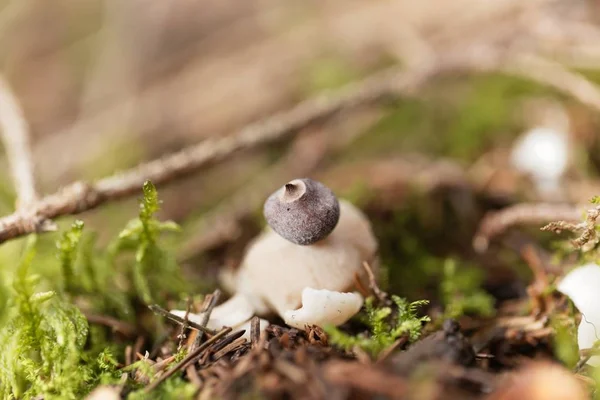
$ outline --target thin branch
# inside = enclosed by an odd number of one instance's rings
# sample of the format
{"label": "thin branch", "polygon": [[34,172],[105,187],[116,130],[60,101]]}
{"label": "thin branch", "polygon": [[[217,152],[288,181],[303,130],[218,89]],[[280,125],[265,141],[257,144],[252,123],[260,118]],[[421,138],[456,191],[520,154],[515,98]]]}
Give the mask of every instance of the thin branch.
{"label": "thin branch", "polygon": [[[183,318],[184,322],[181,326],[180,328],[180,332],[177,336],[179,340],[178,347],[177,346],[178,351],[181,349],[186,338],[186,331],[188,330],[189,326],[188,321],[189,323],[189,315],[191,310],[192,304],[191,298],[189,296],[187,300],[186,311]],[[201,332],[197,332],[198,335]]]}
{"label": "thin branch", "polygon": [[158,185],[166,183],[188,175],[201,168],[209,166],[243,150],[270,143],[295,135],[298,131],[314,123],[331,117],[342,111],[380,101],[392,95],[401,87],[411,87],[415,79],[420,80],[424,73],[414,75],[414,79],[406,79],[398,69],[390,69],[352,85],[338,92],[319,96],[301,103],[290,110],[276,114],[262,122],[247,126],[236,134],[222,138],[210,139],[167,156],[142,164],[137,167],[100,180],[93,184],[82,182],[76,182],[55,193],[42,199],[34,205],[33,210],[36,218],[27,218],[16,213],[0,219],[0,243],[13,238],[40,231],[39,220],[50,220],[60,216],[75,214],[95,208],[106,202],[124,198],[139,192],[147,179]]}
{"label": "thin branch", "polygon": [[[229,335],[224,339],[217,344],[216,344],[212,347],[211,352],[215,354],[214,359],[215,360],[219,359],[216,354],[220,351],[227,347],[233,342],[237,341],[237,339],[239,339],[247,332],[244,330],[240,330],[235,332],[234,332]],[[243,340],[246,341],[245,337]],[[225,354],[221,354],[221,356],[223,355]]]}
{"label": "thin branch", "polygon": [[289,110],[275,115],[262,122],[249,125],[236,134],[222,138],[210,139],[171,155],[143,164],[136,168],[99,181],[95,186],[96,190],[111,198],[118,198],[127,196],[138,191],[146,180],[151,179],[156,186],[168,182],[215,163],[239,151],[270,143],[293,135],[311,124],[330,117],[341,111],[381,100],[391,95],[395,88],[395,82],[400,75],[397,69],[392,69],[373,76],[357,84],[351,85],[337,93],[322,95],[304,102]]}
{"label": "thin branch", "polygon": [[37,201],[37,196],[34,179],[34,170],[30,147],[29,132],[29,128],[19,103],[8,84],[1,75],[0,78],[0,127],[2,138],[9,164],[11,176],[14,183],[17,196],[17,211],[25,210]]}
{"label": "thin branch", "polygon": [[145,393],[149,393],[156,388],[166,380],[178,372],[185,369],[189,366],[194,364],[202,353],[213,344],[218,342],[230,332],[231,332],[232,328],[228,327],[221,330],[197,348],[189,353],[188,355],[171,369],[162,375],[145,388]]}
{"label": "thin branch", "polygon": [[251,319],[250,335],[252,348],[256,348],[259,342],[260,336],[260,321],[259,317],[255,316]]}
{"label": "thin branch", "polygon": [[147,306],[148,308],[156,314],[160,315],[169,319],[181,325],[187,325],[188,327],[207,334],[212,335],[216,334],[216,331],[213,330],[195,323],[192,321],[186,320],[170,312],[155,304]]}
{"label": "thin branch", "polygon": [[[229,345],[224,346],[219,350],[214,352],[212,357],[214,360],[218,360],[225,355],[231,352],[236,351],[244,347],[247,343],[247,339],[242,337],[238,337],[228,344]],[[246,332],[244,330],[237,332],[243,334]],[[231,337],[233,338],[236,336],[232,333]]]}
{"label": "thin branch", "polygon": [[109,316],[96,314],[85,313],[86,318],[90,324],[98,324],[103,325],[109,327],[113,330],[129,337],[135,337],[137,330],[135,326],[127,322],[119,320],[115,318]]}
{"label": "thin branch", "polygon": [[[210,301],[206,309],[202,311],[204,313],[203,318],[200,325],[206,328],[213,310],[219,300],[222,292],[218,289],[216,289],[211,296]],[[193,350],[200,345],[203,339],[203,332],[199,331],[190,349]]]}
{"label": "thin branch", "polygon": [[[523,56],[514,64],[504,64],[500,53],[491,63],[489,59],[472,55],[463,57],[442,57],[434,63],[406,71],[393,68],[374,75],[337,92],[319,96],[301,103],[290,110],[279,113],[264,121],[247,126],[236,134],[222,138],[209,139],[170,155],[142,164],[137,167],[100,180],[95,183],[76,182],[57,192],[42,199],[31,206],[31,212],[26,215],[16,213],[0,219],[0,242],[50,228],[44,221],[50,221],[56,217],[75,214],[95,208],[104,203],[124,198],[139,192],[147,179],[158,185],[168,183],[223,160],[237,152],[294,136],[299,130],[348,110],[364,105],[375,103],[388,98],[413,91],[432,77],[444,72],[460,70],[501,70],[508,73],[519,74],[552,86],[595,108],[600,110],[600,93],[597,88],[583,77],[552,62],[535,56]],[[479,240],[480,247],[485,248],[487,244],[485,237]]]}
{"label": "thin branch", "polygon": [[375,275],[369,263],[364,260],[363,265],[369,281],[369,287],[373,293],[377,298],[381,304],[386,304],[387,298],[388,297],[387,293],[381,290],[378,285],[376,281]]}
{"label": "thin branch", "polygon": [[496,212],[490,212],[484,217],[474,238],[473,243],[474,248],[480,252],[486,251],[491,240],[495,237],[503,233],[510,228],[517,225],[539,225],[553,221],[559,220],[576,222],[581,220],[585,212],[585,208],[571,205],[546,203],[521,203]]}
{"label": "thin branch", "polygon": [[235,193],[217,207],[206,214],[192,230],[196,233],[181,246],[181,259],[186,260],[209,249],[234,240],[240,233],[240,222],[261,206],[265,198],[277,185],[300,176],[309,176],[327,155],[330,148],[319,129],[318,131],[299,135],[291,145],[288,152],[281,161],[256,178],[251,180]]}
{"label": "thin branch", "polygon": [[597,206],[586,211],[587,215],[584,222],[582,222],[575,224],[568,221],[554,221],[541,228],[544,231],[549,231],[559,233],[566,230],[580,235],[577,238],[572,240],[571,242],[576,249],[583,249],[586,251],[594,247],[598,242],[598,234],[596,230],[597,222],[600,217],[600,206]]}
{"label": "thin branch", "polygon": [[540,56],[530,54],[516,57],[504,68],[505,72],[515,75],[519,75],[542,84],[550,86],[578,100],[582,103],[600,112],[600,88],[582,75],[576,72],[570,70],[561,64]]}

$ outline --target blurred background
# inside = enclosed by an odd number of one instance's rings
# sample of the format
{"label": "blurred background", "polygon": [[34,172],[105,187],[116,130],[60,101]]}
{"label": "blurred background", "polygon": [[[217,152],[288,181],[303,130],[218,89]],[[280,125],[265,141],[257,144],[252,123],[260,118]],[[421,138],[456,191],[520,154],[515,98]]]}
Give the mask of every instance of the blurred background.
{"label": "blurred background", "polygon": [[[391,291],[406,293],[418,286],[415,270],[427,271],[429,256],[455,256],[495,272],[496,296],[512,296],[524,290],[526,282],[514,285],[515,264],[519,263],[513,249],[528,240],[522,236],[503,245],[493,242],[485,254],[473,250],[472,239],[485,212],[523,201],[560,201],[579,204],[600,193],[597,177],[600,170],[600,92],[594,83],[600,81],[600,3],[591,0],[403,1],[329,1],[211,0],[154,1],[144,0],[1,0],[0,5],[0,70],[19,100],[30,128],[38,185],[45,195],[75,180],[94,180],[214,137],[223,137],[317,95],[329,93],[395,67],[405,83],[391,99],[351,110],[315,124],[289,139],[243,152],[187,178],[158,188],[163,204],[160,218],[173,219],[184,227],[177,239],[179,260],[190,270],[237,264],[241,250],[262,225],[261,206],[267,195],[289,179],[306,175],[317,178],[368,210],[378,233]],[[107,243],[137,211],[137,197],[88,212],[83,218],[90,230],[97,231],[100,243]],[[14,193],[4,156],[0,156],[0,213],[9,215],[14,209]],[[2,257],[13,257],[16,246],[1,246]]]}

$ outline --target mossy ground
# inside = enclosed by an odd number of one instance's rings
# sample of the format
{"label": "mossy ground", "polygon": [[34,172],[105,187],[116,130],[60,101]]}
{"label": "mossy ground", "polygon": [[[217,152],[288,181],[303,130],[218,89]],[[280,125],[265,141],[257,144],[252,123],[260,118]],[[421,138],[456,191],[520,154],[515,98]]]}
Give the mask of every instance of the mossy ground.
{"label": "mossy ground", "polygon": [[[60,233],[40,236],[35,243],[30,240],[19,240],[0,246],[2,282],[0,289],[0,337],[5,344],[0,357],[0,393],[6,398],[80,399],[98,385],[117,385],[131,398],[193,398],[197,388],[179,373],[149,395],[143,391],[148,381],[134,377],[147,366],[144,360],[126,365],[125,355],[140,337],[144,339],[143,351],[179,354],[179,328],[150,313],[146,305],[153,303],[180,308],[199,303],[208,290],[199,273],[184,277],[176,258],[176,243],[192,231],[194,215],[181,232],[175,224],[158,220],[159,201],[153,185],[146,184],[137,219],[126,222],[132,215],[132,203],[107,207],[87,225],[69,218],[60,223]],[[367,303],[366,322],[359,319],[338,330],[328,330],[330,343],[320,339],[315,341],[329,350],[331,344],[349,352],[357,345],[374,358],[403,337],[410,338],[402,346],[417,340],[425,323],[426,333],[441,325],[445,317],[467,321],[473,331],[494,319],[495,314],[507,315],[500,296],[494,296],[494,278],[486,270],[486,263],[468,250],[478,218],[466,222],[443,193],[432,196],[415,191],[394,207],[379,208],[372,193],[365,193],[359,182],[346,193],[369,213],[379,242],[382,268],[381,286],[391,294],[399,294],[391,305]],[[521,80],[497,75],[442,82],[414,98],[401,99],[386,107],[380,119],[363,135],[327,162],[345,164],[400,153],[416,152],[452,158],[460,163],[471,163],[488,150],[507,145],[525,126],[516,109],[522,100],[534,96],[557,96],[551,91]],[[579,360],[574,349],[573,313],[554,320],[558,331],[551,343],[541,342],[526,349],[530,352],[538,350],[571,366]],[[339,74],[340,63],[329,58],[308,74],[310,92],[341,85],[361,75],[355,71]],[[530,276],[524,263],[509,257],[503,263],[517,273],[516,284],[524,289]],[[111,317],[134,330],[121,333],[113,326],[89,322],[88,315]],[[14,195],[7,184],[0,186],[0,211],[9,212]],[[311,338],[285,331],[272,333],[272,338],[292,337],[304,346]],[[261,398],[267,394],[255,384],[264,378],[255,378],[244,390]],[[223,193],[214,196],[199,208],[209,209],[232,190],[221,188]],[[473,214],[479,216],[487,210],[484,200],[475,198]],[[269,154],[255,165],[259,171],[274,155]],[[124,371],[129,374],[125,384],[122,379]],[[458,100],[449,105],[448,95]],[[520,298],[524,309],[528,298]]]}

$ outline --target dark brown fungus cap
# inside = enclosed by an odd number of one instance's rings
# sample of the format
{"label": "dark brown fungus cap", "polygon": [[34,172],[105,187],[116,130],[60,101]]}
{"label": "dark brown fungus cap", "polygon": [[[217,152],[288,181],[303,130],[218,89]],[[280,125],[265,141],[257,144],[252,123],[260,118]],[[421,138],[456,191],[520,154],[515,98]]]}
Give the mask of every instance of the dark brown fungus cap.
{"label": "dark brown fungus cap", "polygon": [[340,208],[338,200],[332,191],[321,183],[308,178],[292,180],[275,192],[266,200],[263,211],[267,222],[274,231],[284,238],[293,243],[301,245],[309,245],[325,238],[332,232],[338,222],[340,214]]}

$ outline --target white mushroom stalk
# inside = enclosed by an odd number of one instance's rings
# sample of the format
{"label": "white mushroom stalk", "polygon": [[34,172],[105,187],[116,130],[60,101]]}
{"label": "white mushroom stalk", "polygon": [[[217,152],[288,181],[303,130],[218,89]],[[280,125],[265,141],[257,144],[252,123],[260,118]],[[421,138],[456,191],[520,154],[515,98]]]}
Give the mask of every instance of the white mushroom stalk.
{"label": "white mushroom stalk", "polygon": [[[288,325],[301,329],[313,325],[322,326],[343,324],[359,311],[363,303],[362,295],[352,292],[356,278],[364,275],[363,262],[375,263],[377,243],[368,220],[362,212],[350,203],[343,200],[339,201],[329,189],[320,183],[309,179],[297,179],[290,182],[271,195],[265,204],[264,213],[269,225],[249,246],[237,275],[229,280],[230,286],[234,286],[236,293],[229,301],[213,309],[208,326],[216,328],[220,325],[241,325],[255,314],[263,316],[276,312]],[[175,311],[181,317],[182,311]]]}
{"label": "white mushroom stalk", "polygon": [[[575,306],[582,314],[582,318],[578,328],[578,345],[580,350],[592,348],[600,338],[600,266],[594,263],[589,263],[573,270],[567,274],[557,286],[557,290],[569,297],[573,302]],[[588,364],[594,366],[600,366],[600,356],[595,356],[588,359]]]}

